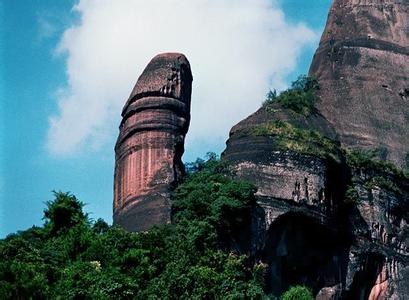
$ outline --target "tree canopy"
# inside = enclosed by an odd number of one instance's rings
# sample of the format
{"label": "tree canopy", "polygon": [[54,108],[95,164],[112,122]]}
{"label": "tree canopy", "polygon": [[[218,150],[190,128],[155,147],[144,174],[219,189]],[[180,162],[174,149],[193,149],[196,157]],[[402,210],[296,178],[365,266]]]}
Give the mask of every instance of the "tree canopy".
{"label": "tree canopy", "polygon": [[147,232],[131,233],[115,226],[110,226],[102,220],[92,221],[83,210],[84,204],[70,193],[54,192],[54,200],[46,202],[44,213],[45,224],[41,227],[36,227],[10,235],[5,239],[0,241],[0,299],[52,298],[86,299],[135,298],[139,299],[220,298],[259,298],[263,295],[262,284],[257,281],[253,268],[248,257],[239,255],[221,247],[225,236],[229,235],[244,219],[250,208],[250,202],[254,200],[254,187],[247,183],[233,181],[223,174],[224,166],[213,156],[206,161],[196,163],[201,166],[190,173],[185,181],[174,193],[173,224],[154,227]]}
{"label": "tree canopy", "polygon": [[146,232],[132,233],[115,226],[109,226],[103,219],[91,220],[83,210],[84,204],[70,193],[54,192],[54,200],[46,202],[44,213],[44,225],[13,234],[0,241],[0,299],[197,299],[257,299],[268,298],[263,291],[263,277],[264,267],[253,263],[249,257],[233,251],[238,232],[249,219],[251,206],[255,203],[255,187],[248,183],[235,181],[227,176],[229,168],[214,155],[210,155],[207,160],[199,160],[192,164],[184,183],[177,188],[172,198],[173,208],[172,223],[155,227]]}

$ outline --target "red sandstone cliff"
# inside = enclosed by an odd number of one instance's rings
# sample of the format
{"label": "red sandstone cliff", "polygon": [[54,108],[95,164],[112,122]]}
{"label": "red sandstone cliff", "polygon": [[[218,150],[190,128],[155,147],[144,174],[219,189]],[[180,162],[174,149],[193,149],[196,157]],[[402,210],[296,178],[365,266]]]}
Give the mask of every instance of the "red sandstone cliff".
{"label": "red sandstone cliff", "polygon": [[192,76],[189,62],[183,54],[175,53],[166,53],[155,56],[147,66],[138,80],[130,96],[123,109],[120,131],[115,148],[116,157],[115,168],[114,188],[113,221],[128,230],[133,231],[145,230],[156,224],[166,223],[170,221],[170,191],[180,180],[184,172],[184,168],[181,158],[184,151],[184,139],[189,127]]}
{"label": "red sandstone cliff", "polygon": [[[282,103],[276,102],[259,110],[232,128],[223,159],[230,162],[234,177],[252,182],[257,186],[257,203],[254,207],[250,229],[240,228],[249,235],[243,247],[253,258],[267,266],[266,285],[273,294],[279,295],[291,285],[304,284],[311,288],[318,299],[405,299],[409,292],[409,177],[385,168],[361,166],[346,163],[345,153],[340,148],[338,137],[344,147],[379,149],[385,158],[404,164],[409,149],[409,78],[409,33],[408,0],[334,0],[325,31],[309,72],[318,79],[320,89],[315,91],[321,100],[308,114],[292,111]],[[162,54],[153,59],[140,77],[124,108],[116,150],[114,222],[129,230],[145,230],[155,224],[170,222],[170,191],[179,181],[183,172],[182,156],[184,137],[189,125],[191,84],[192,78],[188,61],[182,54]]]}
{"label": "red sandstone cliff", "polygon": [[[301,282],[316,291],[323,287],[336,285],[340,280],[339,270],[342,269],[341,262],[331,258],[341,256],[344,249],[341,238],[337,238],[339,226],[335,221],[342,192],[342,172],[335,160],[339,159],[337,149],[336,133],[326,119],[316,111],[308,115],[298,114],[277,103],[267,107],[263,107],[232,128],[222,159],[228,161],[232,167],[235,178],[253,183],[257,188],[257,206],[253,214],[253,219],[250,250],[252,254],[268,266],[268,274],[266,284],[270,292],[278,296],[290,286]],[[321,147],[324,140],[334,151],[334,158],[316,154],[307,150],[308,146]],[[302,138],[311,134],[312,140],[307,142]]]}
{"label": "red sandstone cliff", "polygon": [[[315,92],[319,99],[315,109],[306,115],[293,113],[275,101],[271,107],[262,108],[232,128],[222,159],[230,162],[236,178],[250,181],[257,186],[257,206],[254,210],[250,241],[251,254],[267,266],[266,284],[277,297],[292,284],[304,284],[311,288],[318,299],[407,299],[409,291],[409,177],[382,165],[354,164],[339,147],[338,137],[343,148],[378,149],[381,157],[402,165],[409,162],[409,0],[334,0],[324,33],[310,69],[310,74],[318,79],[319,87]],[[321,156],[319,149],[339,149],[338,156]],[[308,145],[317,149],[310,151]]]}
{"label": "red sandstone cliff", "polygon": [[404,0],[335,0],[332,5],[325,30],[310,69],[310,75],[315,76],[318,80],[321,87],[319,109],[339,133],[342,144],[349,148],[379,149],[383,156],[401,165],[409,165],[409,2]]}

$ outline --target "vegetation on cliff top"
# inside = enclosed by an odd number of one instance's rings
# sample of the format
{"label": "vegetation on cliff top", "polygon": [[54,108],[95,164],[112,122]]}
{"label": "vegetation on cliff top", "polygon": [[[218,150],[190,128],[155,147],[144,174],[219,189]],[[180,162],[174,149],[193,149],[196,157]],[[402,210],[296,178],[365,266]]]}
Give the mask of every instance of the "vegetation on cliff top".
{"label": "vegetation on cliff top", "polygon": [[347,164],[351,167],[357,169],[364,169],[368,171],[373,171],[382,173],[386,173],[394,176],[398,179],[409,179],[409,174],[408,170],[402,169],[397,167],[396,165],[389,161],[378,159],[378,150],[366,150],[357,149],[353,150],[346,151]]}
{"label": "vegetation on cliff top", "polygon": [[[360,171],[364,170],[365,176],[354,176],[352,179],[352,185],[361,184],[366,190],[370,190],[376,187],[392,192],[399,195],[403,193],[398,184],[403,180],[409,180],[409,174],[407,170],[399,168],[391,162],[379,159],[378,151],[374,150],[367,150],[358,149],[354,150],[346,150],[346,159],[349,167],[356,171]],[[347,202],[359,202],[359,196],[356,190],[350,185],[346,196]]]}
{"label": "vegetation on cliff top", "polygon": [[317,80],[311,77],[300,75],[297,80],[293,82],[290,88],[278,94],[276,90],[270,90],[267,95],[267,99],[264,101],[263,106],[267,111],[274,111],[273,105],[276,103],[280,103],[283,107],[297,114],[300,114],[306,116],[310,115],[314,111],[316,103],[318,99],[315,93],[319,88]]}
{"label": "vegetation on cliff top", "polygon": [[[273,136],[275,143],[279,148],[303,154],[315,156],[322,158],[331,158],[339,162],[339,147],[337,143],[319,133],[317,130],[300,128],[290,122],[281,120],[274,120],[245,130],[240,134],[250,134],[256,136]],[[318,100],[316,92],[319,88],[317,80],[308,76],[300,75],[297,80],[292,83],[291,88],[279,94],[275,90],[271,91],[267,94],[267,98],[263,104],[263,108],[269,112],[277,112],[284,108],[294,114],[307,117],[315,111],[315,105]],[[276,104],[282,105],[278,107]]]}
{"label": "vegetation on cliff top", "polygon": [[41,227],[36,227],[10,235],[0,242],[0,299],[54,298],[59,299],[195,299],[258,299],[266,297],[263,290],[264,265],[253,264],[247,256],[237,254],[229,250],[235,242],[235,232],[241,229],[248,220],[250,208],[253,204],[255,187],[248,183],[234,181],[225,176],[226,166],[212,156],[207,162],[201,161],[191,164],[187,180],[174,193],[173,224],[155,227],[146,232],[136,233],[127,232],[116,226],[110,226],[102,220],[92,221],[82,210],[84,204],[70,193],[54,192],[55,199],[46,203],[44,214],[45,224]]}
{"label": "vegetation on cliff top", "polygon": [[303,154],[316,156],[322,158],[327,158],[329,157],[335,160],[338,160],[338,145],[330,139],[325,137],[316,130],[304,129],[298,128],[288,122],[276,120],[251,128],[251,134],[257,136],[273,136],[277,146],[283,149],[292,151]]}

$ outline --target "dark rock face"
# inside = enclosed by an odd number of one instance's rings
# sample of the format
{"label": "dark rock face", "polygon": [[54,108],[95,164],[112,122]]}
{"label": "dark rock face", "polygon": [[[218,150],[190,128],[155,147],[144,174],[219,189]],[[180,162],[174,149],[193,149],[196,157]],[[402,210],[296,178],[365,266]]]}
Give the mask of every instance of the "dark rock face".
{"label": "dark rock face", "polygon": [[[292,285],[303,283],[309,286],[317,293],[321,288],[334,286],[342,282],[342,276],[346,275],[347,243],[339,220],[339,205],[342,200],[339,196],[343,194],[344,171],[341,166],[341,153],[337,153],[338,146],[336,133],[326,119],[316,111],[308,116],[294,114],[277,104],[268,110],[262,107],[255,113],[232,128],[226,149],[222,155],[223,159],[231,163],[236,179],[250,181],[258,187],[257,196],[257,206],[254,210],[251,239],[249,248],[251,255],[268,267],[266,279],[269,291],[278,296]],[[335,158],[309,153],[303,148],[303,144],[291,137],[282,136],[274,127],[273,131],[279,134],[257,134],[260,128],[268,127],[271,122],[288,124],[302,130],[307,135],[313,131],[318,133],[319,139],[327,139],[334,147]]]}
{"label": "dark rock face", "polygon": [[269,111],[262,107],[255,113],[232,128],[226,149],[222,155],[222,158],[232,163],[235,167],[237,177],[252,182],[258,187],[257,195],[261,197],[271,197],[277,199],[292,201],[296,203],[317,206],[325,205],[329,211],[335,206],[333,195],[328,194],[329,190],[325,188],[328,184],[326,174],[333,165],[324,157],[320,157],[292,150],[291,146],[294,141],[296,146],[297,141],[284,137],[286,143],[290,144],[290,148],[277,142],[277,137],[273,134],[264,133],[258,134],[257,130],[266,126],[268,127],[270,122],[278,121],[299,128],[317,131],[321,137],[336,140],[336,133],[330,125],[318,112],[308,116],[296,115],[277,105]]}
{"label": "dark rock face", "polygon": [[[334,0],[325,29],[310,69],[310,75],[315,76],[320,84],[318,109],[336,129],[343,147],[379,150],[381,159],[388,159],[401,166],[408,167],[409,135],[409,111],[407,89],[409,82],[409,2],[400,0]],[[409,280],[408,269],[409,265],[407,224],[409,216],[408,200],[409,194],[407,178],[399,178],[384,171],[352,167],[350,171],[350,186],[356,194],[353,203],[345,203],[351,200],[344,196],[344,215],[348,218],[350,242],[345,276],[336,289],[323,288],[318,295],[325,299],[338,296],[349,299],[405,299],[409,294]]]}
{"label": "dark rock face", "polygon": [[384,157],[400,165],[408,167],[407,160],[409,148],[409,98],[409,3],[405,0],[335,0],[331,8],[326,27],[321,39],[320,45],[314,57],[310,70],[310,74],[318,79],[321,89],[319,93],[321,100],[319,104],[319,110],[335,128],[339,134],[341,143],[349,148],[380,149]]}
{"label": "dark rock face", "polygon": [[[337,136],[329,123],[317,111],[308,116],[293,114],[276,104],[269,112],[264,107],[232,128],[222,159],[230,161],[235,178],[252,182],[258,187],[257,204],[253,211],[249,245],[244,246],[257,263],[267,266],[265,279],[269,291],[278,296],[292,285],[302,284],[311,288],[318,299],[405,299],[409,291],[409,178],[402,173],[371,166],[355,166],[348,161],[336,140]],[[303,134],[308,135],[312,128],[320,133],[320,138],[333,141],[334,147],[331,155],[323,156],[319,153],[308,153],[287,129],[288,139],[284,145],[278,129],[270,126],[272,134],[259,128],[277,121],[291,123],[294,127],[304,129]],[[312,143],[317,141],[307,140]]]}
{"label": "dark rock face", "polygon": [[167,53],[158,55],[152,59],[139,78],[130,96],[123,109],[119,136],[115,147],[116,157],[115,165],[113,219],[114,223],[118,224],[131,231],[137,231],[146,230],[155,224],[166,223],[170,221],[170,191],[180,180],[184,172],[184,168],[181,158],[184,151],[184,139],[189,127],[192,76],[189,63],[184,55],[177,53]]}
{"label": "dark rock face", "polygon": [[[262,108],[232,128],[223,158],[231,163],[236,178],[253,182],[257,188],[257,205],[253,212],[249,243],[246,247],[256,262],[267,266],[266,283],[269,291],[278,296],[291,285],[303,284],[311,288],[317,299],[408,299],[409,292],[409,176],[383,165],[355,165],[347,152],[340,148],[353,149],[378,150],[379,158],[404,167],[409,160],[409,88],[409,2],[397,0],[334,0],[327,25],[310,69],[310,74],[319,80],[317,110],[306,116],[288,111],[277,103],[268,109]],[[318,151],[315,146],[328,154]]]}
{"label": "dark rock face", "polygon": [[353,209],[349,213],[350,224],[354,241],[349,251],[348,271],[345,284],[345,290],[351,299],[357,299],[362,295],[369,299],[405,299],[409,294],[409,192],[409,179],[401,178],[380,170],[360,169],[354,168],[352,172],[352,186],[358,196],[352,205]]}

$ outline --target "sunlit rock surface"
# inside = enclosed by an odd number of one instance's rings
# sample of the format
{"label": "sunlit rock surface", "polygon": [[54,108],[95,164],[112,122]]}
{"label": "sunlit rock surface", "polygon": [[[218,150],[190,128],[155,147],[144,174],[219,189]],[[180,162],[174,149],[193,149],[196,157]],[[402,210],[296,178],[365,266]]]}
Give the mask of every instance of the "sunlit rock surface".
{"label": "sunlit rock surface", "polygon": [[310,74],[318,79],[321,87],[319,108],[321,112],[336,129],[344,146],[351,148],[379,149],[382,156],[400,165],[408,167],[409,161],[409,5],[407,0],[335,0],[332,5],[324,32],[310,68]]}
{"label": "sunlit rock surface", "polygon": [[[301,284],[310,287],[317,299],[407,299],[409,292],[409,178],[386,167],[375,168],[369,165],[356,166],[349,163],[345,149],[377,150],[379,159],[393,161],[398,167],[407,167],[409,146],[409,2],[403,0],[334,0],[324,33],[310,69],[310,74],[319,80],[317,110],[308,115],[295,114],[276,104],[268,109],[262,108],[232,128],[222,158],[230,163],[236,179],[251,181],[257,188],[257,205],[253,212],[249,243],[243,246],[255,259],[256,263],[268,266],[265,278],[268,291],[278,296],[292,285]],[[332,150],[328,155],[304,147],[305,143],[319,145],[321,149]],[[276,122],[290,123],[281,134]],[[311,135],[311,130],[317,132],[324,143],[317,142],[316,135]],[[294,136],[291,132],[292,128],[304,129]]]}
{"label": "sunlit rock surface", "polygon": [[[263,107],[253,114],[233,127],[222,158],[230,163],[235,178],[253,183],[257,188],[257,206],[253,213],[252,227],[249,241],[248,250],[256,259],[268,266],[266,281],[269,291],[276,295],[280,294],[292,285],[303,283],[312,288],[315,293],[321,288],[338,284],[341,280],[342,274],[346,273],[345,263],[347,252],[347,244],[340,227],[339,216],[339,206],[342,198],[345,176],[342,166],[342,154],[339,150],[336,133],[326,119],[317,110],[308,115],[296,114],[278,103],[267,108]],[[330,149],[329,153],[314,152],[316,142],[325,140]],[[300,130],[301,135],[313,135],[311,141],[300,140],[290,134],[292,130]],[[286,129],[280,134],[281,124]]]}
{"label": "sunlit rock surface", "polygon": [[192,76],[189,63],[184,54],[174,53],[164,53],[153,58],[139,78],[130,96],[123,109],[119,136],[115,147],[116,159],[115,164],[113,222],[131,231],[138,231],[145,230],[156,224],[160,224],[170,222],[170,192],[181,179],[184,172],[184,167],[181,160],[184,150],[184,140],[189,126]]}
{"label": "sunlit rock surface", "polygon": [[[240,228],[240,237],[232,250],[249,255],[256,265],[265,267],[263,274],[268,292],[278,296],[292,285],[307,285],[318,299],[407,299],[409,292],[409,177],[396,169],[381,168],[371,165],[352,165],[346,149],[361,149],[378,150],[379,159],[389,160],[403,167],[408,166],[409,153],[409,0],[334,0],[324,33],[310,69],[310,74],[318,79],[319,87],[315,92],[319,98],[315,108],[308,113],[296,113],[278,102],[262,108],[232,128],[222,159],[230,163],[233,178],[251,182],[257,187],[256,204],[246,228]],[[170,193],[183,176],[184,169],[181,161],[185,135],[188,129],[190,117],[190,101],[192,77],[188,61],[182,54],[162,54],[153,59],[140,77],[124,108],[116,149],[114,212],[114,222],[131,231],[146,230],[153,225],[170,222]]]}

